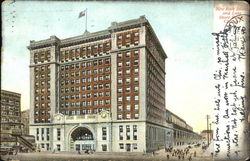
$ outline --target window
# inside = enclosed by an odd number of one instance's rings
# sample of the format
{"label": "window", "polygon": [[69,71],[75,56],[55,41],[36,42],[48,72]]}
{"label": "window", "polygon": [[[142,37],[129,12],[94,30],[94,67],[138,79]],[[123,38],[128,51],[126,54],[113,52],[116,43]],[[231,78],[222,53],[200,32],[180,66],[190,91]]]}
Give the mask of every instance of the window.
{"label": "window", "polygon": [[135,92],[139,91],[139,87],[137,86],[135,86],[134,89]]}
{"label": "window", "polygon": [[117,119],[120,120],[122,119],[122,115],[120,114],[119,113]]}
{"label": "window", "polygon": [[126,105],[126,110],[129,111],[131,110],[131,105]]}
{"label": "window", "polygon": [[103,100],[99,100],[99,105],[103,105]]}
{"label": "window", "polygon": [[130,57],[130,52],[128,50],[126,53],[126,57]]}
{"label": "window", "polygon": [[126,74],[130,74],[130,69],[127,69],[126,72]]}
{"label": "window", "polygon": [[130,83],[130,78],[126,78],[126,82],[127,84]]}
{"label": "window", "polygon": [[117,107],[118,111],[121,111],[122,109],[122,105],[118,105]]}
{"label": "window", "polygon": [[126,125],[126,140],[130,140],[130,126],[128,125]]}
{"label": "window", "polygon": [[121,102],[122,101],[122,97],[120,97],[122,96],[118,97],[118,102]]}
{"label": "window", "polygon": [[130,114],[126,114],[126,119],[130,119],[131,117],[131,115]]}
{"label": "window", "polygon": [[135,95],[134,98],[134,100],[139,100],[139,96]]}
{"label": "window", "polygon": [[107,128],[106,127],[102,127],[102,140],[107,140]]}
{"label": "window", "polygon": [[36,131],[36,140],[39,141],[39,128],[37,128]]}
{"label": "window", "polygon": [[126,101],[130,101],[130,99],[131,101],[130,96],[126,96]]}
{"label": "window", "polygon": [[118,88],[118,93],[122,93],[122,88]]}
{"label": "window", "polygon": [[108,65],[106,64],[110,64],[110,59],[108,58],[105,59],[105,64]]}
{"label": "window", "polygon": [[133,140],[137,140],[137,125],[133,125]]}
{"label": "window", "polygon": [[105,84],[105,88],[110,88],[110,84]]}
{"label": "window", "polygon": [[122,74],[122,70],[119,70],[118,72],[118,76],[121,76]]}
{"label": "window", "polygon": [[61,145],[59,144],[57,144],[57,151],[61,151]]}
{"label": "window", "polygon": [[103,89],[103,84],[99,84],[99,89]]}
{"label": "window", "polygon": [[126,63],[126,66],[130,66],[130,62],[128,60]]}
{"label": "window", "polygon": [[119,126],[119,140],[123,140],[123,126]]}
{"label": "window", "polygon": [[134,60],[134,65],[138,65],[139,64],[139,60],[137,59]]}
{"label": "window", "polygon": [[135,113],[135,119],[138,119],[139,118],[139,114],[137,113]]}
{"label": "window", "polygon": [[106,100],[105,101],[106,106],[107,105],[110,104],[110,100],[108,99]]}
{"label": "window", "polygon": [[99,76],[99,81],[103,81],[103,76]]}
{"label": "window", "polygon": [[60,141],[61,139],[61,129],[59,128],[57,128],[57,140]]}
{"label": "window", "polygon": [[118,67],[122,67],[122,62],[119,62],[118,65]]}
{"label": "window", "polygon": [[97,106],[98,105],[98,101],[96,99],[94,102],[94,106]]}
{"label": "window", "polygon": [[122,79],[120,79],[122,78],[118,79],[118,84],[122,84]]}
{"label": "window", "polygon": [[139,79],[140,78],[136,77],[134,79],[134,83],[138,83]]}
{"label": "window", "polygon": [[107,145],[106,144],[102,144],[102,151],[107,151]]}
{"label": "window", "polygon": [[132,144],[134,149],[135,151],[137,148],[137,144],[135,143]]}
{"label": "window", "polygon": [[105,67],[105,72],[109,72],[110,70],[110,68],[108,66],[106,69]]}
{"label": "window", "polygon": [[139,70],[138,69],[137,67],[135,70],[134,68],[134,73],[137,74]]}
{"label": "window", "polygon": [[99,68],[99,73],[102,73],[103,72],[103,68]]}
{"label": "window", "polygon": [[124,144],[122,143],[119,144],[120,149],[124,149]]}
{"label": "window", "polygon": [[118,58],[122,58],[122,53],[118,53],[117,56]]}
{"label": "window", "polygon": [[49,141],[50,139],[50,129],[48,128],[46,128],[46,140]]}

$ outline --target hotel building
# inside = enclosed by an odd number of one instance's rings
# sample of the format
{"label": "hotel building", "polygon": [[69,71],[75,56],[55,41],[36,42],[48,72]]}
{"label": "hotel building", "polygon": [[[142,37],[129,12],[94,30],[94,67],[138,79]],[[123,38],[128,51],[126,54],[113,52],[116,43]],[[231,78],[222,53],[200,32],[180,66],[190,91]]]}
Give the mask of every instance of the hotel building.
{"label": "hotel building", "polygon": [[42,151],[74,151],[90,149],[100,152],[149,152],[160,148],[169,147],[169,142],[168,137],[171,127],[166,121],[165,98],[165,60],[167,56],[162,47],[153,29],[147,19],[143,15],[139,18],[123,22],[112,22],[111,26],[104,30],[92,33],[86,32],[82,35],[65,39],[60,39],[53,35],[49,39],[38,41],[31,41],[28,47],[30,54],[30,134],[35,136],[38,149]]}

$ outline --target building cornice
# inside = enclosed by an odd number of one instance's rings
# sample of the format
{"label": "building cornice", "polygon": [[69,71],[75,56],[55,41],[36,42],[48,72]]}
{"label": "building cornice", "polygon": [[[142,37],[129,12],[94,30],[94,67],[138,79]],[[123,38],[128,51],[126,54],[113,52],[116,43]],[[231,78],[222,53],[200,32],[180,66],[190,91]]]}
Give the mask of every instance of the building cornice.
{"label": "building cornice", "polygon": [[34,40],[30,41],[30,45],[27,47],[29,50],[33,50],[37,49],[44,48],[52,46],[55,46],[59,44],[60,43],[60,39],[55,36],[50,36],[50,38],[45,40],[35,41]]}
{"label": "building cornice", "polygon": [[52,36],[48,39],[37,41],[33,41],[35,40],[30,41],[30,45],[27,47],[29,50],[33,50],[57,45],[60,47],[66,47],[74,45],[77,45],[85,43],[90,42],[101,40],[111,38],[111,34],[114,32],[131,29],[139,27],[144,26],[147,24],[149,24],[148,20],[143,16],[142,15],[139,19],[135,19],[127,21],[121,22],[112,22],[111,26],[104,30],[92,33],[86,32],[83,34],[82,35],[64,39],[61,39],[61,40],[55,36]]}

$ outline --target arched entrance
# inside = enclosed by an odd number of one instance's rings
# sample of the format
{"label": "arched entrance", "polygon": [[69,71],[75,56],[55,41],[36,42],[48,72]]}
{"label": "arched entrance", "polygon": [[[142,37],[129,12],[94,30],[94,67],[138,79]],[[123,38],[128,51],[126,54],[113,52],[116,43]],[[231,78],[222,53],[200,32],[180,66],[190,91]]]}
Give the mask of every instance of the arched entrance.
{"label": "arched entrance", "polygon": [[71,151],[75,151],[90,150],[95,150],[95,142],[93,134],[88,128],[84,127],[78,127],[71,133],[70,138],[70,147]]}

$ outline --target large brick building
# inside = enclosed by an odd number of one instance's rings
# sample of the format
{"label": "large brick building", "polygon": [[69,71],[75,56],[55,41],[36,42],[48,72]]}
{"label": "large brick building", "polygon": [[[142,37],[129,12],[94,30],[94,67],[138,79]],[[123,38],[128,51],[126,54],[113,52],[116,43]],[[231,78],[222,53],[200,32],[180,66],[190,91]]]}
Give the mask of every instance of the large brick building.
{"label": "large brick building", "polygon": [[20,100],[21,98],[21,94],[5,90],[1,90],[1,113],[0,126],[1,130],[0,135],[1,135],[0,140],[0,145],[3,146],[7,146],[11,147],[19,145],[17,137],[13,136],[14,135],[19,135],[22,133],[21,128],[22,128],[21,117],[21,104]]}
{"label": "large brick building", "polygon": [[88,149],[93,149],[99,152],[105,151],[114,152],[136,152],[151,151],[168,146],[167,137],[170,128],[165,120],[166,111],[165,108],[165,60],[167,57],[156,35],[147,19],[143,15],[140,18],[118,23],[114,22],[105,30],[92,33],[86,32],[82,35],[61,40],[55,36],[51,36],[49,39],[38,41],[30,41],[28,48],[30,51],[30,83],[31,94],[30,105],[30,134],[35,135],[36,137],[37,148],[43,151],[49,150],[66,151],[72,151]]}

